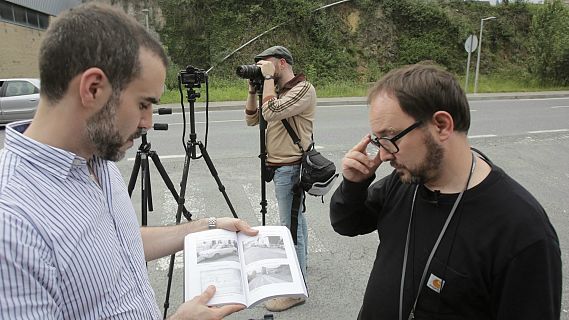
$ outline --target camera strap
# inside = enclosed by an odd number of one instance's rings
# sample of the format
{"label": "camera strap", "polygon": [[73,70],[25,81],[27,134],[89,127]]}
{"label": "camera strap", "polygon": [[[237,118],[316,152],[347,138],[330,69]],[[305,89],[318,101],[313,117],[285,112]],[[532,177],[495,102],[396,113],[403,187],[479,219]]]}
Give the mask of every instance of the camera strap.
{"label": "camera strap", "polygon": [[302,153],[304,153],[304,149],[302,147],[300,138],[298,137],[292,128],[290,124],[287,119],[283,119],[281,120],[285,128],[292,139],[294,144],[296,144],[299,148]]}
{"label": "camera strap", "polygon": [[[300,182],[293,187],[293,201],[291,207],[291,222],[290,229],[294,244],[296,245],[297,243],[298,218],[303,191]],[[296,144],[299,148],[304,157],[305,150],[302,147],[300,138],[296,134],[292,128],[290,124],[286,119],[281,119],[282,122],[285,128],[292,139],[294,144]],[[306,208],[302,200],[303,208],[303,213]]]}

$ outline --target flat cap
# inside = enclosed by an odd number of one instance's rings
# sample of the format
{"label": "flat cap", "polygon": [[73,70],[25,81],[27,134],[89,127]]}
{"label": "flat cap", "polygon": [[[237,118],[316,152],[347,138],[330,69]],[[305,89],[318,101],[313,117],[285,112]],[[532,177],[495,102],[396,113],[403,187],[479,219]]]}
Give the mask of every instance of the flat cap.
{"label": "flat cap", "polygon": [[288,64],[292,65],[293,63],[293,59],[292,55],[288,49],[282,46],[274,46],[267,49],[261,53],[254,57],[255,62],[257,62],[266,58],[269,57],[284,58],[287,62]]}

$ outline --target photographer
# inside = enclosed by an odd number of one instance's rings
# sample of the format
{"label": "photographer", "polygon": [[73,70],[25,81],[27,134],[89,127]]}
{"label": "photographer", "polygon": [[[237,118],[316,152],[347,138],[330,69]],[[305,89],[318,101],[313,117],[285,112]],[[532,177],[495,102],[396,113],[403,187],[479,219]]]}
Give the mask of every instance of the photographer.
{"label": "photographer", "polygon": [[[300,174],[300,165],[302,154],[298,146],[294,144],[292,139],[281,121],[286,118],[300,140],[305,151],[312,139],[313,123],[315,115],[316,99],[316,92],[311,83],[307,81],[303,74],[294,75],[292,67],[293,58],[289,50],[281,46],[273,46],[253,58],[261,70],[264,78],[262,96],[262,116],[267,122],[266,137],[267,165],[268,169],[274,171],[273,179],[275,186],[275,192],[279,209],[280,223],[290,228],[291,224],[291,214],[295,185],[299,182]],[[303,274],[306,279],[306,267],[308,232],[302,204],[298,213],[298,222],[296,251]],[[259,115],[254,85],[250,81],[248,98],[246,104],[246,121],[249,126],[259,125]],[[265,307],[271,311],[282,311],[305,302],[300,298],[277,298],[266,302]]]}
{"label": "photographer", "polygon": [[[144,262],[173,254],[182,249],[184,237],[189,233],[216,227],[253,235],[257,233],[243,221],[234,218],[204,219],[175,226],[139,228],[134,208],[119,170],[114,162],[120,160],[143,131],[152,127],[153,103],[157,103],[162,93],[166,74],[167,58],[161,44],[130,16],[107,5],[89,4],[75,7],[53,21],[44,35],[39,58],[41,85],[41,98],[33,120],[12,123],[6,126],[5,147],[0,154],[0,269],[0,319],[162,319]],[[209,308],[206,304],[215,293],[215,287],[209,286],[202,294],[181,305],[171,319],[218,320],[245,307],[240,304]]]}

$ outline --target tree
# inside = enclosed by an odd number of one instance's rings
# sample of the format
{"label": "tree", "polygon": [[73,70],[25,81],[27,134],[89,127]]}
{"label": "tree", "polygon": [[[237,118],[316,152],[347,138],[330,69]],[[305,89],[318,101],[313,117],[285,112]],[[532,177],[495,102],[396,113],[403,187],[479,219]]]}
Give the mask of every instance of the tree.
{"label": "tree", "polygon": [[536,74],[542,81],[555,84],[569,85],[569,47],[569,8],[559,0],[555,0],[547,2],[539,8],[532,21],[531,38],[531,44],[532,62],[530,67],[530,71]]}

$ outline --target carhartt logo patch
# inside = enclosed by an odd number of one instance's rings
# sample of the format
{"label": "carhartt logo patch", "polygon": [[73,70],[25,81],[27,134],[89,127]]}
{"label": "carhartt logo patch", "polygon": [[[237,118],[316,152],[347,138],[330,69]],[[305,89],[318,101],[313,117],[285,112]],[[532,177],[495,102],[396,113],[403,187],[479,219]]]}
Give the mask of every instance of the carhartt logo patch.
{"label": "carhartt logo patch", "polygon": [[444,285],[445,281],[442,279],[438,277],[433,274],[431,274],[427,282],[427,286],[434,291],[438,293],[441,291]]}

